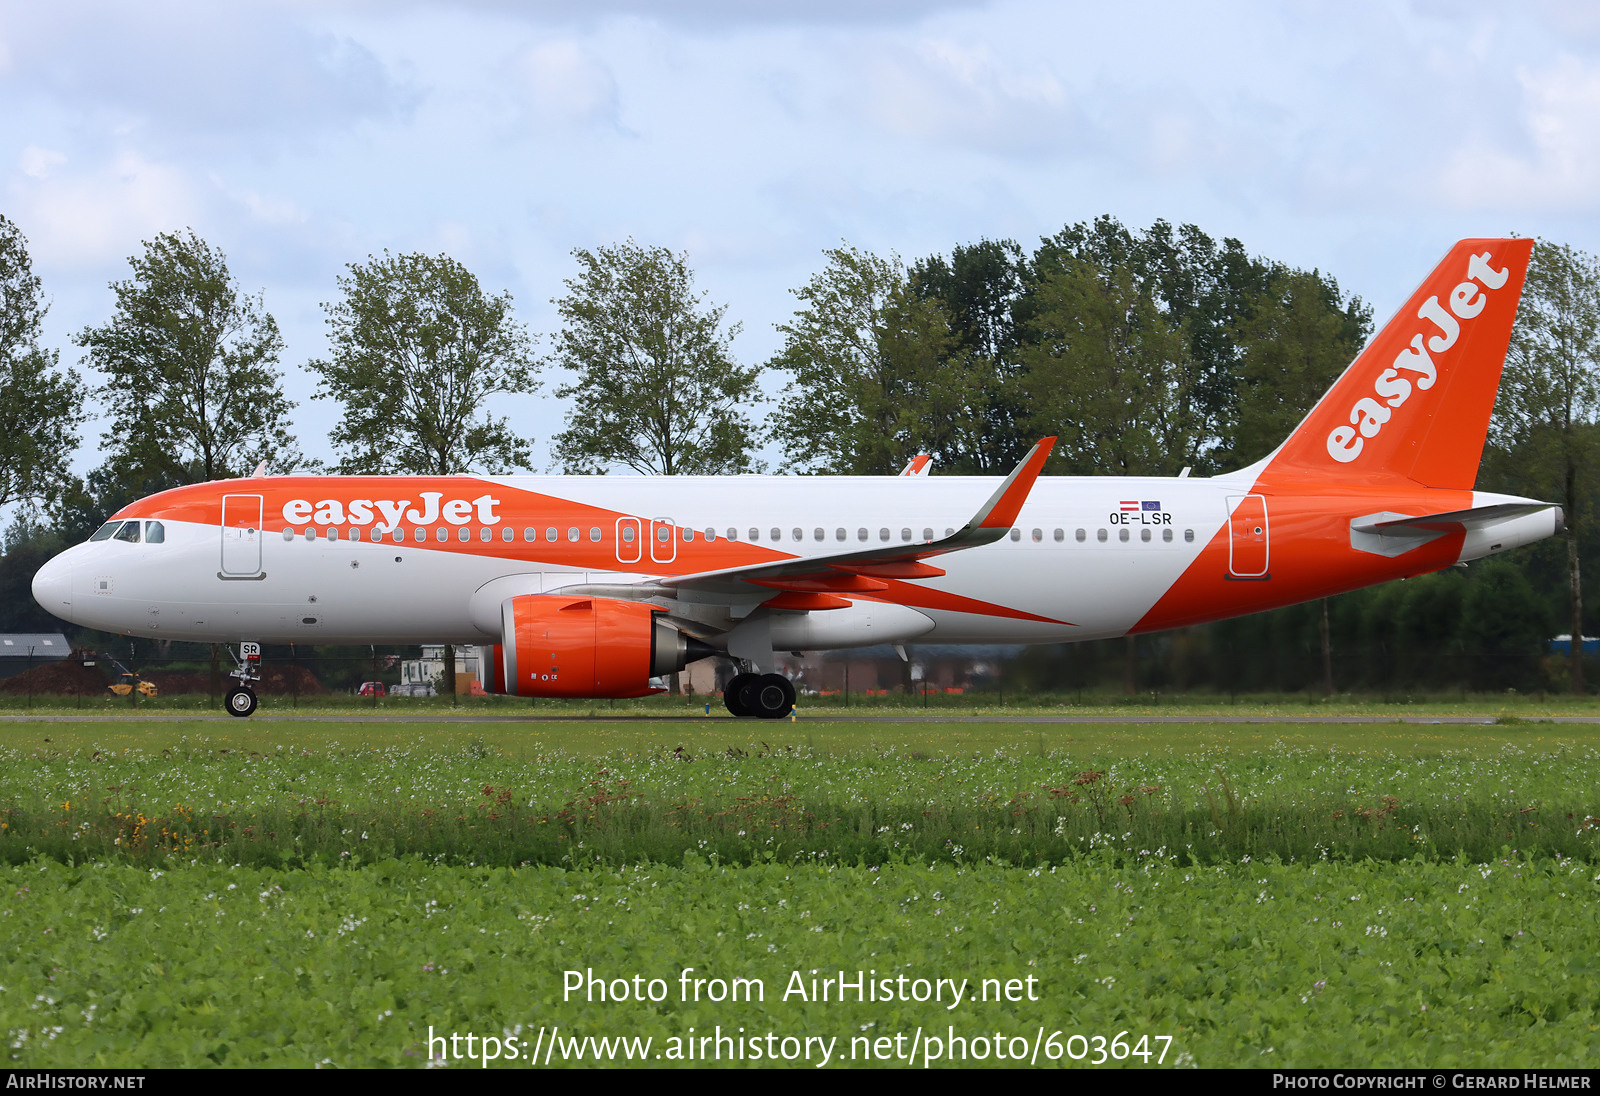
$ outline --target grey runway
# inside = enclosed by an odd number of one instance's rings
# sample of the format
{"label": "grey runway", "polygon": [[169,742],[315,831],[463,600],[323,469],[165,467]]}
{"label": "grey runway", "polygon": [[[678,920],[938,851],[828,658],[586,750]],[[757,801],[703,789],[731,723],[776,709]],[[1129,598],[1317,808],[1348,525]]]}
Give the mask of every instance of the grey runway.
{"label": "grey runway", "polygon": [[[894,724],[1007,724],[1030,725],[1115,724],[1138,725],[1184,724],[1195,725],[1495,725],[1495,715],[1399,716],[1335,715],[1058,715],[854,715],[834,713],[811,715],[796,711],[794,721],[816,724],[843,723]],[[361,724],[402,724],[425,723],[464,724],[519,723],[535,725],[556,723],[681,724],[735,723],[734,717],[715,711],[709,715],[604,715],[358,714],[256,714],[249,722]],[[165,722],[235,724],[234,720],[222,714],[65,715],[61,714],[19,715],[0,715],[0,723]],[[1519,717],[1519,723],[1507,726],[1600,724],[1600,716]],[[737,721],[753,728],[773,724],[757,719]]]}

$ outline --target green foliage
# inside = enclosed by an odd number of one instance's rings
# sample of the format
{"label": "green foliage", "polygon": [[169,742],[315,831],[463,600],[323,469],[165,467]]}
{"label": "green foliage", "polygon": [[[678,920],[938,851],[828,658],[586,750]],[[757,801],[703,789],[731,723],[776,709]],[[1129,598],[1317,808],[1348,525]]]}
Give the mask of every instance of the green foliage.
{"label": "green foliage", "polygon": [[957,341],[941,303],[912,294],[899,258],[877,256],[846,245],[825,251],[829,265],[794,294],[803,303],[791,323],[778,325],[786,344],[770,365],[792,376],[772,421],[773,435],[783,443],[788,463],[799,470],[830,474],[894,474],[919,451],[948,459],[980,437],[979,391],[960,361],[950,361]]}
{"label": "green foliage", "polygon": [[46,308],[37,276],[33,273],[24,237],[14,223],[0,214],[0,509],[20,501],[56,501],[72,483],[67,464],[78,443],[77,428],[84,420],[79,377],[71,371],[57,371],[59,355],[38,345]]}
{"label": "green foliage", "polygon": [[[756,754],[614,753],[600,762],[546,749],[510,757],[492,749],[296,749],[225,753],[197,742],[173,751],[7,752],[0,849],[16,841],[12,826],[54,830],[56,846],[0,868],[0,1027],[13,1068],[424,1065],[432,1034],[649,1036],[653,1055],[690,1032],[837,1036],[834,1064],[859,1063],[872,1038],[913,1033],[1031,1039],[1037,1033],[1171,1036],[1164,1066],[1576,1067],[1592,1059],[1600,984],[1593,807],[1600,757],[1591,748],[1420,756],[1314,748],[1169,754],[1014,752],[922,756],[892,747],[836,756],[801,750]],[[794,974],[968,979],[964,1003],[783,997]],[[607,842],[641,800],[702,818],[661,860]],[[532,803],[556,808],[544,825],[567,837],[560,862],[522,866],[498,835]],[[659,1003],[563,993],[569,969],[611,979],[659,978],[671,989]],[[712,1002],[678,990],[687,967],[695,977],[760,979],[760,999]],[[281,861],[255,856],[226,821],[283,830]],[[394,857],[396,822],[436,832],[434,852]],[[1027,858],[1027,845],[1056,840],[1048,803],[1074,848],[1048,864]],[[1190,844],[1160,844],[1156,819],[1178,811],[1189,816]],[[1034,979],[1032,994],[981,999],[984,980]],[[905,846],[936,825],[947,843],[933,856]],[[98,844],[107,817],[123,845]],[[158,864],[127,850],[167,848]],[[805,811],[817,841],[796,833]]]}
{"label": "green foliage", "polygon": [[[1565,570],[1568,631],[1577,637],[1585,633],[1580,546],[1592,523],[1595,485],[1589,472],[1600,449],[1600,431],[1596,427],[1600,404],[1600,261],[1585,252],[1540,240],[1534,248],[1491,422],[1487,455],[1479,481],[1531,496],[1561,501],[1567,525]],[[1584,693],[1583,662],[1574,642],[1570,670],[1572,691]]]}
{"label": "green foliage", "polygon": [[1360,351],[1370,326],[1370,313],[1357,298],[1345,304],[1332,277],[1273,265],[1261,290],[1249,299],[1249,311],[1237,325],[1234,336],[1241,363],[1237,381],[1236,422],[1225,445],[1240,464],[1262,459],[1283,442]]}
{"label": "green foliage", "polygon": [[555,302],[563,321],[551,361],[577,375],[575,381],[556,390],[559,397],[576,401],[552,447],[568,472],[601,472],[617,464],[643,474],[724,474],[751,470],[755,428],[746,410],[758,396],[758,370],[737,365],[730,352],[739,324],[722,329],[726,306],[705,305],[703,294],[696,294],[686,255],[629,241],[622,244],[572,252],[581,267],[577,277],[565,280],[568,294]]}
{"label": "green foliage", "polygon": [[1149,286],[1126,265],[1103,269],[1070,259],[1044,278],[1034,290],[1028,342],[1020,353],[1027,368],[1022,384],[1030,410],[1028,420],[1034,433],[1059,432],[1060,439],[1051,459],[1055,470],[1070,474],[1173,475],[1194,461],[1200,438],[1190,411],[1188,341],[1157,306]]}
{"label": "green foliage", "polygon": [[983,240],[976,244],[955,246],[948,260],[938,254],[913,263],[908,275],[908,288],[917,298],[942,305],[954,343],[943,351],[943,371],[958,371],[967,386],[965,411],[949,418],[931,415],[926,427],[949,423],[943,438],[938,430],[928,431],[932,440],[923,446],[951,474],[1006,474],[1024,457],[1034,439],[1028,436],[1026,405],[1016,382],[1024,367],[1017,355],[1020,343],[1016,311],[1026,289],[1027,260],[1016,242]]}
{"label": "green foliage", "polygon": [[119,474],[189,483],[247,474],[260,460],[290,467],[299,458],[288,430],[288,414],[294,405],[283,395],[276,366],[284,347],[278,328],[259,297],[242,295],[222,253],[191,232],[162,234],[144,244],[144,254],[130,257],[134,277],[111,284],[117,312],[106,325],[84,328],[75,341],[86,350],[85,361],[108,378],[96,394],[112,416],[103,444]]}
{"label": "green foliage", "polygon": [[307,367],[321,378],[314,398],[335,400],[343,410],[330,438],[343,452],[339,470],[350,473],[460,474],[471,471],[501,473],[530,466],[529,441],[516,434],[508,420],[485,410],[495,395],[536,391],[534,343],[524,327],[513,319],[511,295],[487,296],[473,274],[452,258],[414,253],[395,256],[386,253],[363,264],[350,264],[338,283],[343,298],[323,304],[330,332],[330,358],[310,361]]}

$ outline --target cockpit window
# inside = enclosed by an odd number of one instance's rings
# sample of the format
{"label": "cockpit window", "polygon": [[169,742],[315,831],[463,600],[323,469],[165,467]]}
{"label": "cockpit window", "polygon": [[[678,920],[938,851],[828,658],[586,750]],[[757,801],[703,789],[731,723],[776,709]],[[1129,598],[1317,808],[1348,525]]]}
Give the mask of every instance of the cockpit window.
{"label": "cockpit window", "polygon": [[114,521],[103,524],[90,538],[91,541],[101,541],[109,539],[116,533],[123,523],[119,521]]}
{"label": "cockpit window", "polygon": [[164,526],[162,522],[156,521],[146,521],[145,536],[146,543],[155,544],[164,543]]}
{"label": "cockpit window", "polygon": [[120,530],[115,533],[114,539],[131,543],[138,543],[140,539],[140,522],[135,520],[125,522]]}

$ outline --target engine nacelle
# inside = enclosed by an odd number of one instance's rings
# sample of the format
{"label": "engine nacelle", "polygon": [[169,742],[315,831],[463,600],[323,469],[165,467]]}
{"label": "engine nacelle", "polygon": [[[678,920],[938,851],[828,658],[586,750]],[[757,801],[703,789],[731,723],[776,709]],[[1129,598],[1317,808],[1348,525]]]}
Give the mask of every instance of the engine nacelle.
{"label": "engine nacelle", "polygon": [[643,603],[596,597],[528,594],[512,597],[502,602],[500,660],[496,691],[528,697],[621,698],[652,694],[649,678],[682,670],[688,662],[717,652],[657,616],[663,609]]}

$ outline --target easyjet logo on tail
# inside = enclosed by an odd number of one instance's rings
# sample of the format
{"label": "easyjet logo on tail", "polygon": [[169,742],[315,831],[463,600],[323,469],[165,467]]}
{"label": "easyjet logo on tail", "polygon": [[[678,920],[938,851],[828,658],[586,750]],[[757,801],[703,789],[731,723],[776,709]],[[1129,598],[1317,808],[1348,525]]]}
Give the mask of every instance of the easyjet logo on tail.
{"label": "easyjet logo on tail", "polygon": [[1356,400],[1349,413],[1349,425],[1339,425],[1327,436],[1327,451],[1334,460],[1347,465],[1360,455],[1367,439],[1377,436],[1415,389],[1425,391],[1435,385],[1439,371],[1431,355],[1445,352],[1457,343],[1462,331],[1461,322],[1477,318],[1488,302],[1488,292],[1503,288],[1509,277],[1509,268],[1493,269],[1491,252],[1469,256],[1467,278],[1450,292],[1448,311],[1436,295],[1428,298],[1417,310],[1417,318],[1431,324],[1436,331],[1425,329],[1413,336],[1408,347],[1397,355],[1391,367],[1384,370],[1373,382],[1374,395]]}

